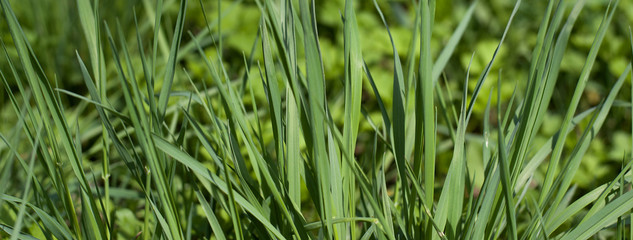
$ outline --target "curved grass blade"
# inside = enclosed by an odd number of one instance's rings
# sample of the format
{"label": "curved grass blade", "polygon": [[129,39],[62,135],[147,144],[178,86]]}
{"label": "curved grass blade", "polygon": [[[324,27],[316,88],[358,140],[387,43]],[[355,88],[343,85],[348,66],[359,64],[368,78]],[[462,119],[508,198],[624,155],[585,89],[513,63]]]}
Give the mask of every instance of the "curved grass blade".
{"label": "curved grass blade", "polygon": [[169,155],[179,162],[193,171],[201,177],[209,181],[216,186],[224,193],[228,195],[228,191],[233,191],[235,202],[245,210],[254,216],[259,221],[274,235],[280,239],[286,239],[270,222],[262,213],[262,212],[250,203],[236,191],[228,187],[225,181],[216,176],[212,175],[206,167],[178,148],[157,135],[152,135],[157,148]]}

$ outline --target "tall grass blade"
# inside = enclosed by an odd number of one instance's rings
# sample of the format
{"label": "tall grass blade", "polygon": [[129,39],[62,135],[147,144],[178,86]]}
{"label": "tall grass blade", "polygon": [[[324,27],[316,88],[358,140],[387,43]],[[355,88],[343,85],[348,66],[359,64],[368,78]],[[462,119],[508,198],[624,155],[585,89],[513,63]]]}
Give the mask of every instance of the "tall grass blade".
{"label": "tall grass blade", "polygon": [[[562,124],[560,133],[563,134],[558,136],[550,160],[555,162],[550,166],[554,167],[554,164],[558,162],[563,150],[563,143],[567,136],[567,133],[571,123],[571,120],[576,110],[593,66],[599,49],[606,33],[606,29],[610,24],[612,18],[619,1],[617,0],[614,2],[610,2],[607,12],[604,16],[593,43],[586,61],[584,65],[573,95]],[[541,193],[551,195],[550,191],[554,191],[559,194],[553,194],[560,198],[564,192],[559,189],[543,189],[547,191]],[[573,173],[568,172],[563,172],[563,174],[558,176],[559,178],[564,177]],[[550,207],[557,207],[558,203],[554,202]],[[563,191],[567,189],[566,186],[562,186]],[[548,202],[544,200],[540,203],[542,204]],[[551,174],[555,174],[552,171]]]}
{"label": "tall grass blade", "polygon": [[[168,100],[175,74],[176,68],[176,61],[181,42],[183,31],[188,0],[181,0],[180,4],[180,8],[177,19],[169,55],[162,86],[160,93],[157,107],[159,112],[158,119],[162,121],[164,118]],[[155,28],[159,28],[157,25]]]}

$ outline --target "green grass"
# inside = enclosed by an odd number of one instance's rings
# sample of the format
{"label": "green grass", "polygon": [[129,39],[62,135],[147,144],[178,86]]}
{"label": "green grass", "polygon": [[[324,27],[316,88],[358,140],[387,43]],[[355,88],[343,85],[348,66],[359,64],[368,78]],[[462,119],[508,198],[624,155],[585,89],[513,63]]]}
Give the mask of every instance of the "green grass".
{"label": "green grass", "polygon": [[[611,112],[629,109],[633,102],[617,100],[625,81],[632,75],[630,62],[597,106],[582,110],[580,103],[590,78],[603,78],[592,71],[605,36],[616,14],[618,0],[611,1],[595,34],[571,98],[565,100],[566,112],[557,133],[541,146],[536,140],[553,100],[569,40],[585,2],[550,0],[541,20],[530,60],[522,79],[505,79],[500,72],[495,80],[490,77],[499,52],[506,51],[503,40],[521,26],[512,25],[516,13],[528,2],[517,1],[492,57],[470,89],[470,64],[466,76],[439,80],[470,24],[479,2],[474,0],[437,56],[433,56],[432,45],[436,3],[432,0],[412,4],[415,10],[410,49],[397,49],[391,30],[377,0],[372,1],[390,38],[394,58],[389,60],[393,78],[375,79],[363,56],[362,43],[373,39],[361,35],[356,10],[359,2],[348,0],[341,8],[343,74],[339,83],[327,82],[314,2],[307,0],[254,1],[262,13],[251,53],[244,53],[244,72],[225,64],[221,23],[229,20],[219,11],[217,19],[207,18],[209,3],[181,1],[143,1],[127,21],[103,21],[103,2],[83,0],[74,1],[80,21],[72,28],[82,32],[88,50],[75,52],[76,71],[87,91],[61,89],[59,83],[64,81],[44,71],[38,59],[53,52],[35,51],[9,1],[0,0],[1,11],[12,41],[1,43],[8,71],[0,69],[0,76],[8,101],[1,106],[13,109],[15,127],[0,136],[0,239],[419,239],[576,239],[633,237],[630,152],[623,153],[620,171],[609,181],[590,191],[578,192],[573,180],[592,143]],[[483,172],[471,172],[472,157],[465,145],[473,134],[483,141]],[[198,5],[206,25],[194,33],[187,28],[188,5]],[[476,100],[481,97],[488,99],[480,130],[472,131],[471,118]],[[179,62],[194,58],[203,68],[202,79]],[[388,81],[393,87],[389,104],[382,99],[377,83]],[[372,89],[377,107],[371,110],[363,103],[363,89]],[[501,88],[521,82],[510,99],[502,99]],[[463,91],[451,90],[447,82],[463,82]],[[483,93],[485,82],[495,82],[496,88]],[[438,143],[450,142],[448,153],[439,150]],[[178,9],[172,17],[164,17],[166,7]],[[212,1],[214,9],[228,9],[217,1]],[[406,51],[407,61],[401,62],[399,51]],[[449,167],[443,173],[437,170],[441,164]],[[451,155],[447,163],[438,154]],[[264,92],[264,102],[254,98]],[[483,175],[483,185],[474,181]]]}

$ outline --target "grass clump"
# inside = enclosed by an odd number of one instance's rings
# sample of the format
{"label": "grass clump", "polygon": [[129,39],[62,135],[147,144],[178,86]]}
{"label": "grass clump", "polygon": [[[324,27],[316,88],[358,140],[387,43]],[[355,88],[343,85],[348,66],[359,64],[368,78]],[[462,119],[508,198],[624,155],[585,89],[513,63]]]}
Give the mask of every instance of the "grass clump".
{"label": "grass clump", "polygon": [[[478,1],[474,1],[437,56],[432,56],[431,42],[435,16],[435,1],[425,0],[413,4],[415,12],[412,47],[398,50],[378,2],[372,1],[391,39],[393,76],[389,79],[374,79],[363,57],[362,41],[373,41],[360,35],[355,10],[357,1],[347,0],[341,8],[344,48],[339,52],[345,63],[339,102],[332,103],[332,88],[327,86],[313,1],[306,0],[255,1],[262,14],[252,52],[245,56],[245,72],[231,72],[224,62],[222,21],[227,21],[220,12],[217,19],[208,19],[203,0],[196,3],[180,0],[174,22],[162,16],[172,1],[143,1],[143,19],[133,10],[134,35],[128,35],[120,22],[103,21],[100,15],[102,3],[98,1],[76,0],[79,22],[87,50],[76,54],[77,72],[88,91],[72,91],[58,87],[60,81],[42,70],[38,57],[51,53],[34,51],[9,1],[0,0],[0,5],[12,42],[2,44],[9,71],[0,71],[3,87],[17,120],[11,133],[1,133],[0,158],[0,191],[0,238],[21,239],[107,239],[111,238],[182,239],[587,239],[595,236],[624,238],[633,235],[630,221],[633,199],[630,156],[625,155],[620,172],[610,181],[586,193],[578,194],[572,181],[590,145],[611,112],[633,103],[615,100],[631,70],[630,63],[599,105],[581,111],[579,105],[601,45],[619,2],[610,1],[586,58],[558,132],[540,147],[535,139],[554,95],[570,36],[585,2],[550,0],[541,20],[529,65],[522,80],[488,79],[507,34],[512,34],[514,16],[524,3],[517,1],[492,57],[478,78],[444,79],[463,82],[463,92],[451,90],[438,81],[473,17]],[[466,148],[470,121],[477,98],[488,98],[480,132],[475,132],[483,141],[483,172],[470,172],[472,161]],[[207,26],[195,34],[185,29],[189,4],[198,4]],[[373,119],[363,103],[363,85],[368,83],[373,90],[380,119]],[[450,141],[448,171],[438,173],[438,145],[444,137]],[[204,68],[204,79],[193,77],[179,62],[185,58],[196,58]],[[393,87],[391,107],[383,102],[375,82],[388,80]],[[525,88],[517,88],[510,99],[501,99],[501,87],[525,81]],[[571,149],[565,149],[569,133],[576,130],[581,133]],[[481,92],[484,82],[497,81],[495,91]],[[206,51],[211,45],[218,49],[211,58]],[[254,99],[257,92],[265,94],[265,102]],[[475,184],[476,175],[483,175],[483,185]],[[408,51],[403,65],[398,51]],[[453,104],[452,95],[460,96],[458,104]],[[470,82],[475,81],[474,91],[467,90]],[[262,88],[254,88],[254,81],[261,81]],[[447,137],[437,132],[447,128]],[[252,58],[260,52],[261,62]],[[370,131],[360,128],[368,123]],[[68,99],[79,101],[68,105]]]}

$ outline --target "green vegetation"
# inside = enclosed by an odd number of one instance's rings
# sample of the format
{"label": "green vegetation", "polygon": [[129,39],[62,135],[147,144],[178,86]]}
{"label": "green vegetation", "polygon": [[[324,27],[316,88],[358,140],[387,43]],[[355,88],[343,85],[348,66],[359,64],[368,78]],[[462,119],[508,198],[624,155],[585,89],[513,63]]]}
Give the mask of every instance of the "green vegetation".
{"label": "green vegetation", "polygon": [[[20,7],[14,1],[0,0],[2,53],[0,76],[2,81],[0,143],[0,239],[454,239],[546,239],[631,238],[633,213],[632,168],[629,126],[608,127],[609,119],[632,119],[633,87],[630,83],[633,34],[629,28],[623,35],[620,4],[631,9],[632,2],[613,0],[603,5],[581,1],[551,0],[546,5],[518,0],[505,15],[499,36],[479,43],[468,38],[483,29],[474,26],[491,8],[476,0],[451,12],[445,3],[428,0],[406,2],[366,1],[329,1],[291,0],[219,1],[155,0],[124,1],[74,0],[55,4],[33,0]],[[595,155],[596,144],[606,141],[622,147],[609,149],[608,157]],[[585,14],[599,16],[594,28],[585,22]],[[524,9],[534,10],[529,21],[517,17]],[[605,166],[604,158],[617,158],[617,168]],[[506,40],[515,45],[518,38],[526,41],[519,47],[507,49]],[[490,51],[463,50],[474,44]],[[588,41],[584,52],[574,41]],[[592,33],[579,40],[575,31]],[[600,55],[605,44],[610,55]],[[65,21],[47,23],[48,17]]]}

